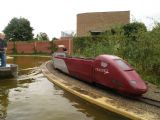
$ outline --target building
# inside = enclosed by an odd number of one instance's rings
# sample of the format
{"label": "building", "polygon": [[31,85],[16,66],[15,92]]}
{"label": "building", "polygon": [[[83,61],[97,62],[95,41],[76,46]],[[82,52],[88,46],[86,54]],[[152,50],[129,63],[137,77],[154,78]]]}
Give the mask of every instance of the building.
{"label": "building", "polygon": [[106,30],[106,29],[116,25],[125,24],[129,23],[130,21],[130,11],[118,11],[114,12],[98,12],[86,13],[82,13],[77,15],[77,36],[84,36],[88,35],[90,31],[102,31],[102,32]]}

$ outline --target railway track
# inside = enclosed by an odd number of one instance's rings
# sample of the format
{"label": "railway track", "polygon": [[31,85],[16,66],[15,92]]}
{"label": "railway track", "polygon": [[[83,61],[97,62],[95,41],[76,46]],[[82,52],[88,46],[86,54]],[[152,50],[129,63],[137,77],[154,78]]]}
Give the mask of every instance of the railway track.
{"label": "railway track", "polygon": [[147,104],[160,108],[160,100],[156,100],[149,98],[141,96],[143,97],[139,98],[140,101]]}

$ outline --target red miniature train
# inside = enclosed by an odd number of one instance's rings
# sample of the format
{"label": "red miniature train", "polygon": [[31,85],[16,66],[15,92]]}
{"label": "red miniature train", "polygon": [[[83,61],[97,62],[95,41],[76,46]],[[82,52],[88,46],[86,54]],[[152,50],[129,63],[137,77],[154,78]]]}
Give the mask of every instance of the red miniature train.
{"label": "red miniature train", "polygon": [[90,83],[96,83],[105,86],[105,87],[114,89],[119,92],[126,95],[134,95],[138,96],[143,94],[147,91],[147,87],[145,83],[138,74],[127,62],[116,56],[110,55],[100,55],[98,56],[94,59],[89,59],[73,57],[67,57],[66,58],[65,53],[55,53],[54,56],[53,60],[54,66],[55,68],[60,70],[64,72],[65,73]]}

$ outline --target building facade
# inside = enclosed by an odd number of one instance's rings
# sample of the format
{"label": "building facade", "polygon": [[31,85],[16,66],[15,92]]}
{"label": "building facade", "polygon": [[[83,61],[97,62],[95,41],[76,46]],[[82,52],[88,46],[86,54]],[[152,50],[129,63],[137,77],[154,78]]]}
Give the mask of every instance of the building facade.
{"label": "building facade", "polygon": [[118,11],[114,12],[98,12],[86,13],[82,13],[77,15],[77,36],[85,36],[89,35],[89,32],[92,31],[102,31],[102,32],[106,30],[106,29],[116,25],[126,24],[130,22],[130,11]]}

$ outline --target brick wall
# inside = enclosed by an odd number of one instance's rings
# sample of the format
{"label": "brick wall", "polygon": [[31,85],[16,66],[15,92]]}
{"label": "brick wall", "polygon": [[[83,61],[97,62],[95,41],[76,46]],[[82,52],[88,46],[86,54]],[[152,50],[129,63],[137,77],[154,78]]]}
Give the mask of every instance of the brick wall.
{"label": "brick wall", "polygon": [[[64,45],[67,49],[69,54],[72,54],[73,50],[73,43],[72,38],[66,38],[65,37],[61,38],[61,39],[56,41],[56,45]],[[62,48],[59,48],[58,51],[63,51]]]}
{"label": "brick wall", "polygon": [[77,36],[85,36],[89,34],[89,31],[104,31],[108,28],[115,25],[126,24],[130,22],[130,12],[128,11],[119,11],[115,12],[100,12],[86,13],[78,14],[77,17]]}
{"label": "brick wall", "polygon": [[16,42],[16,47],[17,53],[21,53],[24,54],[22,53],[28,54],[26,53],[31,54],[34,52],[34,42],[23,42],[19,41],[21,42]]}
{"label": "brick wall", "polygon": [[51,42],[35,42],[35,46],[37,54],[38,53],[51,53],[51,48],[50,50],[51,46]]}
{"label": "brick wall", "polygon": [[13,53],[14,45],[14,43],[12,42],[8,42],[7,51],[8,55],[9,54]]}
{"label": "brick wall", "polygon": [[[37,53],[41,53],[50,54],[52,52],[51,49],[51,41],[47,41],[31,42],[19,41],[15,41],[17,42],[8,42],[7,51],[8,54],[13,54],[15,52],[14,49],[15,47],[16,52],[19,54],[34,54],[36,50]],[[72,54],[72,50],[73,52],[72,47],[73,47],[72,43],[72,39],[70,38],[61,38],[63,39],[56,40],[54,41],[56,45],[64,45],[67,49],[69,54]],[[61,51],[61,49],[58,49],[58,51]]]}

